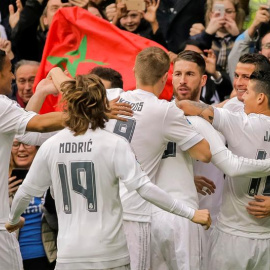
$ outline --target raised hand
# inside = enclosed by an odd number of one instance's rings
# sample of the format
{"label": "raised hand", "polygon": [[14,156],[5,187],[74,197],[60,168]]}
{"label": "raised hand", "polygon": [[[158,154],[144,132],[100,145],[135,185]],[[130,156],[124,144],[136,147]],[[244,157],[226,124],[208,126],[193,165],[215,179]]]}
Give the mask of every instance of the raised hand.
{"label": "raised hand", "polygon": [[216,56],[213,50],[211,49],[207,50],[204,50],[204,52],[208,55],[204,57],[204,58],[206,65],[206,72],[211,75],[215,75],[216,71]]}
{"label": "raised hand", "polygon": [[225,25],[224,26],[228,33],[232,35],[232,36],[236,36],[239,35],[240,32],[237,25],[235,20],[231,18],[227,17],[226,17],[225,21]]}
{"label": "raised hand", "polygon": [[4,51],[5,51],[6,54],[11,61],[14,57],[14,55],[11,48],[11,41],[1,38],[0,39],[0,49]]}
{"label": "raised hand", "polygon": [[226,22],[224,17],[221,17],[219,12],[215,12],[212,17],[205,31],[209,34],[211,35],[215,34],[218,30],[224,26]]}
{"label": "raised hand", "polygon": [[43,92],[47,97],[47,95],[52,94],[55,96],[57,96],[59,93],[58,89],[57,89],[52,80],[50,77],[48,77],[46,78],[41,80],[36,87],[36,92]]}
{"label": "raised hand", "polygon": [[192,25],[190,29],[190,36],[193,36],[199,34],[205,30],[205,28],[203,24],[199,23],[196,23]]}
{"label": "raised hand", "polygon": [[20,14],[23,9],[23,8],[22,4],[20,0],[16,0],[17,11],[15,13],[14,8],[14,6],[13,5],[9,5],[9,23],[12,29],[16,26],[20,18]]}
{"label": "raised hand", "polygon": [[109,21],[113,21],[113,20],[116,15],[117,10],[116,5],[117,4],[113,3],[109,5],[108,5],[105,10],[106,16],[107,17]]}

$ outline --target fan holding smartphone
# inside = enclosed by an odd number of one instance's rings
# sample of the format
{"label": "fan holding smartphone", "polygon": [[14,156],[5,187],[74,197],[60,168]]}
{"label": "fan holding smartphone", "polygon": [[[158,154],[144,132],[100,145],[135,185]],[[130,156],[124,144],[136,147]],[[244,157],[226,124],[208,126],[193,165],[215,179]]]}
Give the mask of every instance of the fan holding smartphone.
{"label": "fan holding smartphone", "polygon": [[[23,214],[23,216],[25,219],[25,223],[24,227],[20,229],[19,238],[20,249],[22,254],[24,270],[50,270],[54,269],[55,263],[50,264],[46,256],[42,241],[41,226],[42,212],[41,207],[44,201],[44,199],[40,197],[34,197],[31,201],[29,205]],[[25,178],[31,165],[38,150],[38,147],[36,146],[24,144],[20,142],[15,139],[13,142],[11,156],[11,175],[9,179],[9,194],[14,195],[18,189]]]}

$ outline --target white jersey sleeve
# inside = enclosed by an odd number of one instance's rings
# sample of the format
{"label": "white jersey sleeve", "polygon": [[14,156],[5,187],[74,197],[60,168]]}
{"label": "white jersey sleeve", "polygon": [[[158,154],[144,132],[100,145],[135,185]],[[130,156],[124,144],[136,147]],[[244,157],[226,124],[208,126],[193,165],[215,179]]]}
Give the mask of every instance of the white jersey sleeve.
{"label": "white jersey sleeve", "polygon": [[114,157],[115,171],[116,176],[124,183],[129,192],[137,189],[141,186],[150,181],[148,177],[145,172],[143,172],[139,164],[136,159],[134,154],[128,142],[127,142],[123,139],[119,140],[118,140],[116,148]]}
{"label": "white jersey sleeve", "polygon": [[54,135],[58,133],[58,131],[54,131],[56,132],[41,133],[35,132],[27,132],[23,135],[18,135],[14,137],[19,141],[24,143],[24,144],[40,146],[41,145],[48,139]]}
{"label": "white jersey sleeve", "polygon": [[182,151],[186,151],[187,150],[202,140],[203,138],[193,127],[190,122],[189,123],[184,115],[183,111],[176,107],[175,103],[170,103],[170,106],[168,106],[168,110],[164,119],[163,124],[163,129],[165,137],[168,141],[177,142],[178,146],[180,147]]}
{"label": "white jersey sleeve", "polygon": [[235,97],[231,99],[227,102],[226,103],[223,107],[223,109],[226,109],[233,112],[244,112],[244,103],[240,101],[239,101],[237,97]]}
{"label": "white jersey sleeve", "polygon": [[212,163],[214,164],[227,175],[231,177],[236,177],[243,176],[252,178],[253,177],[264,177],[270,175],[270,159],[262,160],[249,159],[232,154],[231,150],[226,149],[212,156]]}
{"label": "white jersey sleeve", "polygon": [[11,100],[5,96],[1,95],[0,96],[0,115],[1,119],[0,124],[0,132],[3,133],[11,133],[24,134],[27,124],[30,119],[36,115],[36,113],[32,112],[28,112],[21,108],[16,102]]}
{"label": "white jersey sleeve", "polygon": [[[243,133],[242,132],[245,126],[248,122],[248,118],[246,114],[245,113],[237,112],[231,112],[225,109],[218,108],[214,108],[214,115],[213,126],[224,135],[229,145],[234,146],[238,145],[241,141],[239,137],[239,135]],[[235,135],[238,134],[238,136]]]}
{"label": "white jersey sleeve", "polygon": [[223,136],[214,129],[212,125],[205,120],[197,116],[189,116],[188,119],[192,124],[197,131],[209,142],[210,148],[212,155],[212,156],[225,149],[226,149]]}

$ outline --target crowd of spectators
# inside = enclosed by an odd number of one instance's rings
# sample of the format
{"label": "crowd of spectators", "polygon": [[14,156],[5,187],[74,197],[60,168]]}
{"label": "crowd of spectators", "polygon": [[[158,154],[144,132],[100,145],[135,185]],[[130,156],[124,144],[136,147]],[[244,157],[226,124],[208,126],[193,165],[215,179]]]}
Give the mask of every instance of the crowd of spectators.
{"label": "crowd of spectators", "polygon": [[[54,16],[59,9],[71,6],[78,6],[126,31],[145,37],[161,44],[167,49],[172,63],[179,52],[186,50],[195,51],[202,55],[206,63],[207,84],[202,89],[200,100],[208,104],[219,103],[236,95],[234,81],[235,69],[240,57],[246,53],[257,52],[265,56],[270,60],[270,11],[267,0],[185,0],[145,0],[145,10],[127,10],[125,2],[109,0],[70,0],[66,1],[60,0],[0,0],[0,49],[4,51],[12,61],[15,77],[13,85],[13,92],[11,98],[17,101],[21,107],[25,108],[33,93],[33,85],[42,56],[47,34]],[[112,77],[123,86],[121,74],[112,70],[105,70],[97,68],[93,72],[105,80],[104,85],[108,81],[106,76]],[[216,4],[223,5],[224,9],[224,15],[216,8]],[[109,84],[108,88],[116,86]],[[105,71],[105,78],[101,77]],[[29,149],[22,146],[25,151]],[[43,248],[41,253],[45,256]]]}

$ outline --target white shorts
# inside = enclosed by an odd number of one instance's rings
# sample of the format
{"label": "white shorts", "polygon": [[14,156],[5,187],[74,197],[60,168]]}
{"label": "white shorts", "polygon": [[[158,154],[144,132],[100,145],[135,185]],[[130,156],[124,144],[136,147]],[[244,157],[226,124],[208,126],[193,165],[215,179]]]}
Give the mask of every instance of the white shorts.
{"label": "white shorts", "polygon": [[130,265],[132,270],[150,270],[150,231],[151,223],[146,222],[124,221],[123,222],[123,226],[127,241],[130,257]]}
{"label": "white shorts", "polygon": [[197,270],[201,269],[202,259],[202,250],[201,231],[203,228],[199,225],[193,223],[187,219],[164,211],[160,211],[152,214],[151,233],[151,269],[156,270]]}
{"label": "white shorts", "polygon": [[217,228],[214,228],[210,236],[209,245],[209,261],[208,270],[214,270],[218,269],[227,270],[235,269],[240,270],[270,270],[270,239],[255,239],[232,235],[221,231]]}
{"label": "white shorts", "polygon": [[130,265],[129,264],[127,265],[114,268],[111,268],[107,269],[109,268],[105,269],[79,269],[77,268],[73,270],[130,270]]}
{"label": "white shorts", "polygon": [[23,269],[21,253],[20,252],[19,244],[16,238],[15,233],[10,233],[4,230],[0,232],[0,270],[21,270]]}

